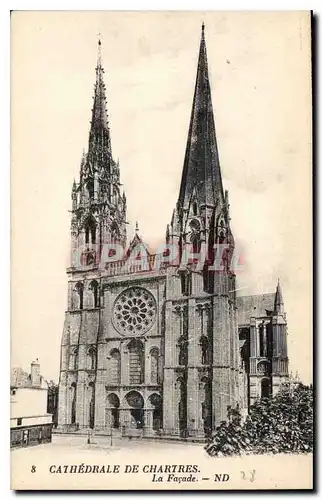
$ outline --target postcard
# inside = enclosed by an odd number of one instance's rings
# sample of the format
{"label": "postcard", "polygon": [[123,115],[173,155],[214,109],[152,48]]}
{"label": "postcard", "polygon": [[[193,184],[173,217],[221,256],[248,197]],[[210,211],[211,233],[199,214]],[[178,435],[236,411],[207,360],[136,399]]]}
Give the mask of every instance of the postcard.
{"label": "postcard", "polygon": [[11,18],[12,228],[12,310],[10,402],[11,487],[15,490],[312,490],[313,486],[312,167],[311,13],[304,11],[264,12],[182,11],[14,11]]}

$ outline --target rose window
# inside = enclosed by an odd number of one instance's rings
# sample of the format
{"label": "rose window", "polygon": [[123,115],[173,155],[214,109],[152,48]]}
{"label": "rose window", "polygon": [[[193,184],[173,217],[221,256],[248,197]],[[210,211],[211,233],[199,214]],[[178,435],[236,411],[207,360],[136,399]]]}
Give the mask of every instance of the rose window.
{"label": "rose window", "polygon": [[124,334],[132,334],[139,335],[145,333],[151,327],[155,320],[156,314],[156,307],[155,300],[152,294],[146,290],[138,287],[126,290],[117,297],[114,307],[113,316],[114,324],[119,331]]}

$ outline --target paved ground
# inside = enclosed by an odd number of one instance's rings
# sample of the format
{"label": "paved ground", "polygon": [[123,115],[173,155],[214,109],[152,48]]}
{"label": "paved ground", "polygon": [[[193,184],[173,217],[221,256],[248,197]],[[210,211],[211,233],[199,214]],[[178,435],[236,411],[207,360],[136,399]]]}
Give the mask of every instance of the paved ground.
{"label": "paved ground", "polygon": [[23,448],[19,448],[12,450],[13,456],[36,457],[38,459],[43,456],[47,457],[49,453],[53,456],[61,457],[62,455],[71,457],[77,455],[80,459],[85,452],[86,456],[96,455],[101,452],[103,455],[108,454],[115,454],[116,452],[129,451],[133,452],[135,450],[141,454],[146,453],[150,454],[152,450],[156,453],[171,453],[185,450],[185,454],[190,450],[196,452],[201,450],[204,452],[202,443],[188,443],[177,441],[172,442],[159,440],[155,440],[119,438],[113,437],[111,442],[111,436],[94,436],[90,438],[90,443],[89,445],[87,435],[63,435],[53,434],[52,443],[45,444]]}
{"label": "paved ground", "polygon": [[[113,436],[111,441],[111,436],[91,436],[89,445],[87,435],[69,435],[53,434],[51,443],[35,446],[23,449],[23,452],[37,453],[42,449],[52,449],[53,452],[70,448],[71,447],[75,450],[108,450],[111,452],[124,448],[131,449],[137,448],[143,450],[152,448],[162,450],[166,450],[193,447],[203,448],[203,444],[199,443],[189,443],[178,441],[171,441],[140,439],[118,438]],[[15,453],[19,451],[18,449],[12,451]]]}

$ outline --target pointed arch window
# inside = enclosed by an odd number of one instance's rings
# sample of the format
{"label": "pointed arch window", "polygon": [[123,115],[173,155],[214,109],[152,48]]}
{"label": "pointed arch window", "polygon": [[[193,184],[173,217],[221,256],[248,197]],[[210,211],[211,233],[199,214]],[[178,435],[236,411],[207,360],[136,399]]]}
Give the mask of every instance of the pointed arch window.
{"label": "pointed arch window", "polygon": [[92,430],[94,428],[95,418],[95,386],[93,382],[90,382],[88,387],[89,397],[89,426]]}
{"label": "pointed arch window", "polygon": [[90,370],[95,370],[96,368],[96,350],[94,347],[90,347],[88,350],[87,361],[87,368]]}
{"label": "pointed arch window", "polygon": [[267,355],[267,332],[265,324],[264,323],[259,326],[259,330],[260,350],[260,356],[262,357],[266,357]]}
{"label": "pointed arch window", "polygon": [[197,204],[194,200],[192,208],[193,210],[193,215],[196,216],[197,214]]}
{"label": "pointed arch window", "polygon": [[95,198],[94,197],[94,181],[95,180],[91,179],[87,182],[87,188],[90,200],[91,199]]}
{"label": "pointed arch window", "polygon": [[181,275],[181,284],[182,294],[186,296],[187,296],[191,295],[192,291],[192,282],[191,273],[187,271],[188,272],[182,272]]}
{"label": "pointed arch window", "polygon": [[120,401],[117,395],[113,393],[109,394],[106,398],[106,426],[114,428],[119,428],[120,426],[120,411],[119,409],[120,405]]}
{"label": "pointed arch window", "polygon": [[200,223],[198,219],[192,219],[189,224],[190,232],[190,240],[192,247],[192,253],[195,254],[199,254],[201,250],[201,227]]}
{"label": "pointed arch window", "polygon": [[76,384],[74,381],[71,385],[71,424],[75,424],[76,420]]}
{"label": "pointed arch window", "polygon": [[133,339],[128,345],[129,355],[129,380],[130,384],[140,384],[144,383],[144,365],[145,361],[144,356],[144,347],[141,341]]}
{"label": "pointed arch window", "polygon": [[69,359],[69,369],[72,370],[76,370],[77,368],[77,360],[78,350],[76,346],[75,348],[71,348]]}
{"label": "pointed arch window", "polygon": [[203,377],[199,385],[200,391],[201,409],[201,413],[205,435],[207,436],[210,434],[212,426],[211,424],[212,414],[211,408],[212,406],[212,388],[211,381],[207,377]]}
{"label": "pointed arch window", "polygon": [[200,339],[201,353],[201,362],[204,366],[205,365],[210,363],[210,346],[208,338],[204,335],[202,335]]}
{"label": "pointed arch window", "polygon": [[225,243],[226,237],[226,229],[225,227],[224,220],[221,215],[221,219],[219,220],[218,227],[218,243],[221,244]]}
{"label": "pointed arch window", "polygon": [[99,285],[97,281],[96,280],[92,280],[89,286],[89,288],[93,293],[93,304],[94,308],[100,307],[99,306]]}
{"label": "pointed arch window", "polygon": [[266,332],[267,350],[267,357],[272,357],[273,353],[273,347],[272,328],[272,323],[268,322],[266,326]]}
{"label": "pointed arch window", "polygon": [[186,339],[183,335],[179,338],[178,343],[178,364],[181,365],[186,365],[187,363],[187,341]]}
{"label": "pointed arch window", "polygon": [[93,217],[89,217],[86,222],[85,227],[85,243],[88,244],[95,244],[96,242],[96,223]]}
{"label": "pointed arch window", "polygon": [[178,394],[178,411],[179,427],[181,432],[184,432],[186,430],[187,422],[187,400],[186,385],[185,381],[183,377],[179,377],[176,381],[175,388],[177,390]]}
{"label": "pointed arch window", "polygon": [[84,286],[82,282],[78,282],[75,287],[75,289],[78,295],[78,309],[83,309],[83,304],[84,290]]}
{"label": "pointed arch window", "polygon": [[150,352],[151,363],[150,364],[150,382],[153,384],[158,384],[159,382],[159,352],[158,348],[153,348]]}
{"label": "pointed arch window", "polygon": [[111,366],[111,384],[114,385],[119,385],[121,382],[121,357],[120,352],[118,349],[114,349],[110,352],[110,356],[111,362],[110,360]]}

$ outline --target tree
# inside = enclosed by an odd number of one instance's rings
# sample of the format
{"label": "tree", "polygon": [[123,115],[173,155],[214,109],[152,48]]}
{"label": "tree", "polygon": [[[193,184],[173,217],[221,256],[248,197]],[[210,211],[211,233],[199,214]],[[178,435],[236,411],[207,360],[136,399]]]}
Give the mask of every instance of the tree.
{"label": "tree", "polygon": [[296,388],[284,387],[275,397],[258,399],[250,408],[249,414],[244,422],[235,410],[228,408],[229,421],[220,424],[210,441],[206,446],[206,451],[212,456],[246,454],[283,453],[308,453],[313,451],[313,388],[300,384]]}

